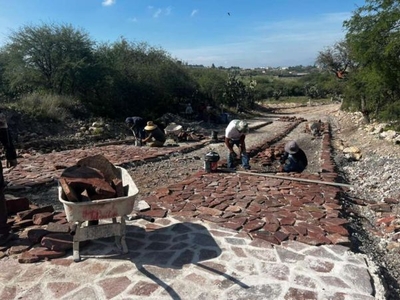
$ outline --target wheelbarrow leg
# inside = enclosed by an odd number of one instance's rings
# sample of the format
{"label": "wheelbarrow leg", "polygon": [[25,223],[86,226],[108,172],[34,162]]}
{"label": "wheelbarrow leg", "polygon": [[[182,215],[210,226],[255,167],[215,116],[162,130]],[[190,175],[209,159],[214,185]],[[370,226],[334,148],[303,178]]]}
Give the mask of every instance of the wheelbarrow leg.
{"label": "wheelbarrow leg", "polygon": [[80,256],[79,247],[79,238],[80,232],[79,232],[81,228],[82,223],[80,222],[78,222],[76,228],[76,233],[74,234],[73,243],[73,258],[75,262],[79,262],[81,260]]}
{"label": "wheelbarrow leg", "polygon": [[[121,217],[120,230],[120,235],[115,236],[115,242],[116,244],[118,249],[121,250],[122,253],[128,253],[128,248],[126,242],[125,235],[126,229],[126,225],[125,218],[123,217]],[[113,218],[113,223],[116,223],[116,218]]]}

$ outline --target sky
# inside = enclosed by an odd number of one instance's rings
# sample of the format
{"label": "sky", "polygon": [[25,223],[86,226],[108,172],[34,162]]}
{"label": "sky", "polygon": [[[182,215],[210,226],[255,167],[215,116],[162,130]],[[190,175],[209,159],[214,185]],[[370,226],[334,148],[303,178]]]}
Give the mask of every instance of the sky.
{"label": "sky", "polygon": [[194,65],[252,68],[263,67],[283,67],[301,65],[313,65],[319,52],[344,38],[346,32],[342,25],[344,21],[350,18],[355,9],[366,4],[361,0],[152,0],[0,0],[0,46],[4,46],[11,33],[19,30],[24,26],[50,24],[66,24],[85,31],[93,41],[100,43],[114,43],[122,37],[134,43],[145,42],[152,47],[161,48],[170,54],[172,58]]}

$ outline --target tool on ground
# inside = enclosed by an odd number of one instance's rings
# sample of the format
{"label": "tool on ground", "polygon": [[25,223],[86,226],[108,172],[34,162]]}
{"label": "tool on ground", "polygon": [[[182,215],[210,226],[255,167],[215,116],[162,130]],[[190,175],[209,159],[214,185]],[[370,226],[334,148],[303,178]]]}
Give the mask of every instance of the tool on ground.
{"label": "tool on ground", "polygon": [[127,218],[129,221],[143,219],[149,222],[153,223],[156,220],[152,217],[140,214],[136,214],[134,215],[128,216]]}

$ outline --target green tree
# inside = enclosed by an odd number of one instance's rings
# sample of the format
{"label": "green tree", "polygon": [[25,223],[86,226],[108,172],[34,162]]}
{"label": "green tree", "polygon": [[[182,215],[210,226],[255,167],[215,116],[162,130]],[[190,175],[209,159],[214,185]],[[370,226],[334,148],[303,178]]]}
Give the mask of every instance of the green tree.
{"label": "green tree", "polygon": [[125,115],[138,114],[152,118],[156,118],[166,112],[175,111],[179,111],[181,104],[187,100],[193,93],[196,87],[195,83],[186,68],[178,61],[173,60],[163,49],[152,47],[146,43],[136,43],[130,42],[124,38],[123,38],[111,44],[103,44],[98,47],[97,54],[97,59],[103,71],[101,72],[104,76],[103,84],[98,86],[96,106],[103,105],[103,112],[115,117],[120,115],[122,111]]}
{"label": "green tree", "polygon": [[87,34],[82,30],[75,29],[70,25],[45,24],[38,26],[30,25],[24,26],[17,31],[12,32],[8,40],[10,40],[2,50],[7,57],[7,64],[5,65],[4,76],[8,80],[11,89],[20,93],[27,92],[31,92],[39,89],[47,92],[59,94],[76,94],[84,83],[84,77],[82,77],[86,70],[93,62],[92,42]]}
{"label": "green tree", "polygon": [[400,99],[400,1],[396,0],[366,0],[365,5],[357,9],[349,20],[343,24],[348,31],[346,35],[346,39],[351,50],[352,58],[359,64],[358,71],[353,74],[352,82],[346,90],[347,97],[345,99],[348,105],[359,102],[361,107],[369,113],[373,113],[377,117],[389,115],[380,113],[388,110],[392,103],[397,105]]}
{"label": "green tree", "polygon": [[[196,95],[196,102],[202,101],[207,102],[216,106],[221,106],[223,100],[223,96],[225,89],[225,85],[227,78],[227,72],[223,70],[215,68],[206,68],[204,69],[192,69],[191,74],[193,78],[196,82],[198,86],[198,92]],[[200,104],[199,102],[195,104]]]}

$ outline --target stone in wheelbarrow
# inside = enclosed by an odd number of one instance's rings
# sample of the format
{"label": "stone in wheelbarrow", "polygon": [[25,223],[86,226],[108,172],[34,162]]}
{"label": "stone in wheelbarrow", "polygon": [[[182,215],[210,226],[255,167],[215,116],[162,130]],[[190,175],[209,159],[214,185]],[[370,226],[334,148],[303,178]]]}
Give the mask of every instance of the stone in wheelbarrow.
{"label": "stone in wheelbarrow", "polygon": [[84,166],[97,169],[98,170],[104,175],[105,180],[109,183],[118,178],[118,173],[119,175],[118,169],[106,158],[103,155],[99,154],[97,155],[91,156],[84,158],[80,160],[75,164],[78,166]]}
{"label": "stone in wheelbarrow", "polygon": [[77,165],[65,169],[61,176],[59,180],[60,184],[66,195],[68,200],[74,202],[78,202],[83,200],[81,194],[86,191],[90,199],[103,199],[112,198],[116,196],[116,191],[105,179],[101,172],[96,169],[84,166],[78,166]]}

